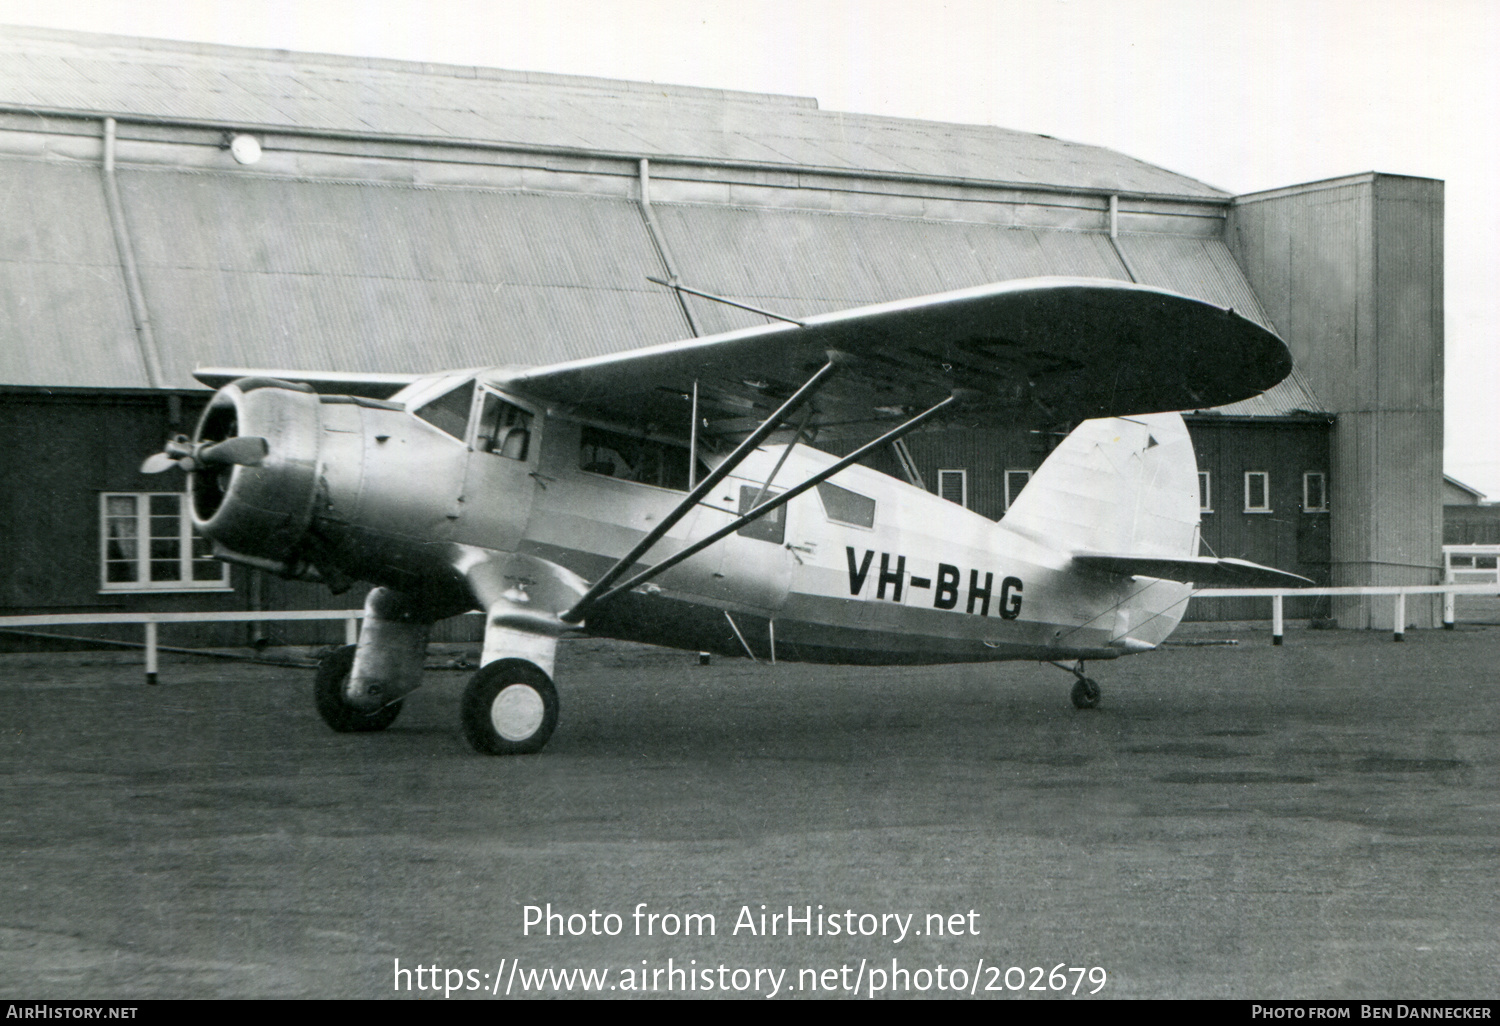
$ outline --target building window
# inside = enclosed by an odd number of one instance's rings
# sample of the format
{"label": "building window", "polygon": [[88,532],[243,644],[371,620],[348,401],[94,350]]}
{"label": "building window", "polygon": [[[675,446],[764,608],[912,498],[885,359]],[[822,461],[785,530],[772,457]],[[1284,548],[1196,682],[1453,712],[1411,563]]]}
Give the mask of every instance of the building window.
{"label": "building window", "polygon": [[967,508],[967,471],[962,469],[939,469],[938,474],[938,493],[940,497],[954,503]]}
{"label": "building window", "polygon": [[1005,507],[1007,511],[1017,499],[1032,475],[1032,470],[1005,470]]}
{"label": "building window", "polygon": [[1303,511],[1308,513],[1327,512],[1329,508],[1325,473],[1317,472],[1304,473]]}
{"label": "building window", "polygon": [[102,493],[101,498],[101,591],[155,591],[226,590],[230,588],[228,564],[212,559],[208,540],[194,534],[185,495],[177,493]]}
{"label": "building window", "polygon": [[1200,513],[1213,511],[1212,504],[1211,478],[1210,472],[1200,471],[1198,474],[1200,506]]}
{"label": "building window", "polygon": [[1244,511],[1248,513],[1271,513],[1269,490],[1269,472],[1246,472],[1244,479]]}

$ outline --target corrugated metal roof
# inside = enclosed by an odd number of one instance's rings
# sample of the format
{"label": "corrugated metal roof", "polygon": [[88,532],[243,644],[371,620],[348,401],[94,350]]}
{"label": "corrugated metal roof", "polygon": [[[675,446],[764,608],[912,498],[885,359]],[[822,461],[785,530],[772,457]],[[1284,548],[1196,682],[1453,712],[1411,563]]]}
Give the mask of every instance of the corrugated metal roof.
{"label": "corrugated metal roof", "polygon": [[[195,365],[308,367],[344,372],[418,372],[506,362],[536,364],[618,351],[689,335],[673,296],[644,279],[664,271],[635,202],[585,195],[297,180],[228,173],[132,168],[116,173],[167,384],[190,388]],[[692,285],[795,317],[1013,278],[1053,275],[1126,279],[1125,267],[1103,233],[777,208],[661,203],[655,209],[682,276]],[[137,387],[146,385],[97,168],[29,159],[0,159],[0,299],[0,339],[0,382],[56,386]],[[1222,241],[1139,235],[1121,240],[1138,273],[1152,283],[1265,318]],[[1221,412],[1261,416],[1322,408],[1299,375],[1270,392]],[[762,322],[759,316],[693,297],[689,300],[705,334]]]}
{"label": "corrugated metal roof", "polygon": [[[359,181],[340,182],[126,165],[117,172],[122,200],[168,385],[187,387],[195,365],[318,367],[341,372],[422,371],[501,362],[546,363],[681,338],[689,333],[675,298],[644,280],[664,270],[634,201],[616,197]],[[410,135],[1017,182],[1220,198],[1218,191],[1109,151],[995,128],[936,124],[824,112],[798,98],[190,45],[28,30],[0,32],[0,104],[383,134]],[[1094,232],[840,211],[658,201],[656,211],[684,282],[795,317],[1019,277],[1062,275],[1123,279],[1130,276],[1108,236]],[[0,158],[0,340],[0,382],[56,386],[139,387],[147,384],[97,166],[64,161]],[[1260,304],[1222,240],[1163,235],[1122,235],[1117,243],[1142,281],[1220,303],[1268,324]],[[1221,412],[1259,416],[1322,408],[1300,374],[1270,392]],[[759,323],[763,318],[700,299],[688,300],[705,334]]]}
{"label": "corrugated metal roof", "polygon": [[[1123,279],[1128,277],[1103,234],[1009,228],[982,224],[799,210],[656,203],[655,209],[683,276],[692,286],[790,316],[801,316],[1017,278],[1054,274]],[[760,317],[700,299],[689,300],[706,334],[764,322]]]}
{"label": "corrugated metal roof", "polygon": [[1301,371],[1294,366],[1289,376],[1262,395],[1204,412],[1228,416],[1264,417],[1306,414],[1325,414],[1329,408],[1317,396]]}
{"label": "corrugated metal roof", "polygon": [[0,383],[66,385],[76,381],[125,387],[149,386],[142,362],[97,168],[6,160],[0,162]]}
{"label": "corrugated metal roof", "polygon": [[145,291],[169,380],[186,385],[194,364],[310,367],[344,371],[422,372],[503,362],[542,363],[677,339],[689,333],[674,299],[644,278],[663,271],[634,202],[590,196],[308,182],[160,170],[131,170],[118,173]]}
{"label": "corrugated metal roof", "polygon": [[946,124],[823,111],[802,100],[648,84],[335,57],[30,29],[0,28],[0,105],[28,109],[152,117],[228,125],[570,148],[644,156],[756,162],[873,173],[909,174],[1208,199],[1228,198],[1218,189],[1110,150],[988,126]]}

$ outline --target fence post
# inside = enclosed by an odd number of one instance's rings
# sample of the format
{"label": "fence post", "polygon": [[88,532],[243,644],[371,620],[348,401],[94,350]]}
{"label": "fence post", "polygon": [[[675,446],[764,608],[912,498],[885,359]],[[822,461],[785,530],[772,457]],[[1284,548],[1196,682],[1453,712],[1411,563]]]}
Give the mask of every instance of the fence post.
{"label": "fence post", "polygon": [[1272,596],[1273,632],[1272,642],[1275,647],[1283,644],[1284,622],[1284,596],[1279,593]]}
{"label": "fence post", "polygon": [[146,684],[155,686],[158,682],[158,653],[157,640],[158,624],[153,621],[146,621],[144,625],[145,629],[145,668]]}
{"label": "fence post", "polygon": [[1394,610],[1394,642],[1404,642],[1405,601],[1406,597],[1404,592],[1400,592],[1395,595]]}
{"label": "fence post", "polygon": [[345,644],[356,644],[358,639],[358,618],[350,617],[345,620]]}
{"label": "fence post", "polygon": [[1443,618],[1443,629],[1451,631],[1455,629],[1456,610],[1456,597],[1454,593],[1450,591],[1444,593]]}

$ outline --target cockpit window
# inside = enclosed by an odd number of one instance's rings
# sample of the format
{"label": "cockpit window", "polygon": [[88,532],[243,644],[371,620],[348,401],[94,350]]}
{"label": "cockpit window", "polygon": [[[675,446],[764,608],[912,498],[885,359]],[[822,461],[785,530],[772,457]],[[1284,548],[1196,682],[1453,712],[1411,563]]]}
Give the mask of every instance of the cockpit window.
{"label": "cockpit window", "polygon": [[531,414],[524,410],[506,401],[494,393],[486,392],[475,444],[478,451],[496,454],[509,458],[523,461],[527,458],[531,428]]}
{"label": "cockpit window", "polygon": [[[689,451],[687,447],[660,440],[638,438],[591,426],[583,426],[581,436],[579,467],[584,471],[634,482],[681,491],[688,490]],[[709,472],[700,459],[697,470],[697,480],[702,480]]]}
{"label": "cockpit window", "polygon": [[824,481],[816,487],[822,501],[827,518],[831,521],[872,529],[875,514],[876,504],[875,500]]}
{"label": "cockpit window", "polygon": [[476,384],[470,380],[416,410],[416,415],[459,440],[464,439]]}

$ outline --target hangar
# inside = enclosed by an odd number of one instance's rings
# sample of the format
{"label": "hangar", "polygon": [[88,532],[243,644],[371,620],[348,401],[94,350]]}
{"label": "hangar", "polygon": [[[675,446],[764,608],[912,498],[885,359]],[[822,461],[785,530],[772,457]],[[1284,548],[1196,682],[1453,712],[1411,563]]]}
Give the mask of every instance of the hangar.
{"label": "hangar", "polygon": [[[1298,370],[1264,397],[1187,415],[1199,460],[1205,549],[1289,569],[1334,585],[1436,583],[1442,566],[1442,182],[1373,172],[1238,197],[1111,150],[997,128],[826,112],[808,98],[27,29],[0,29],[0,496],[0,613],[348,607],[359,599],[211,561],[190,532],[176,482],[136,472],[169,432],[188,429],[209,393],[191,377],[195,365],[405,373],[588,356],[761,323],[759,315],[657,287],[647,277],[663,277],[792,317],[1019,277],[1059,274],[1135,280],[1226,305],[1276,330],[1293,348]],[[926,431],[886,454],[876,466],[997,519],[1069,424],[1046,432]],[[1294,602],[1289,616],[1334,615],[1343,626],[1389,628],[1389,604],[1342,598]],[[1247,600],[1194,600],[1196,618],[1262,617]],[[240,628],[203,628],[200,641],[243,641]],[[1434,626],[1436,606],[1411,601],[1408,619]],[[276,628],[280,639],[310,642],[318,628]],[[847,451],[856,440],[824,437],[819,447]]]}

